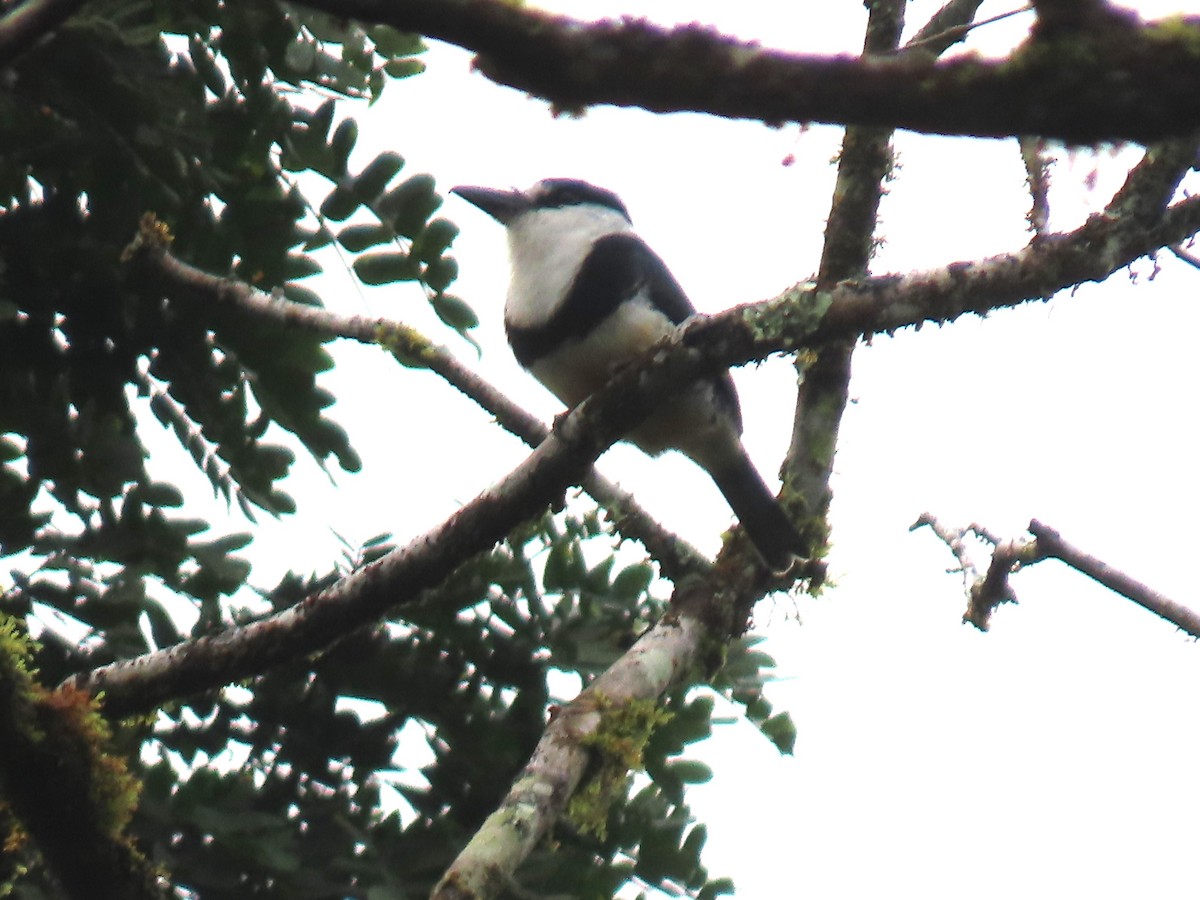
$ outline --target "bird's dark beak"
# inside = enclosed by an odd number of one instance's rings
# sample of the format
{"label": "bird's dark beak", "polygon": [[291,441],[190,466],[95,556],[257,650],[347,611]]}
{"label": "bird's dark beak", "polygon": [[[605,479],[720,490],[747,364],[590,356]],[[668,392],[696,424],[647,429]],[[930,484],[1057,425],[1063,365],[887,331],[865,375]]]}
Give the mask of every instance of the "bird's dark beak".
{"label": "bird's dark beak", "polygon": [[531,209],[529,198],[519,190],[503,190],[474,186],[455,186],[451,191],[487,213],[505,226],[521,213]]}

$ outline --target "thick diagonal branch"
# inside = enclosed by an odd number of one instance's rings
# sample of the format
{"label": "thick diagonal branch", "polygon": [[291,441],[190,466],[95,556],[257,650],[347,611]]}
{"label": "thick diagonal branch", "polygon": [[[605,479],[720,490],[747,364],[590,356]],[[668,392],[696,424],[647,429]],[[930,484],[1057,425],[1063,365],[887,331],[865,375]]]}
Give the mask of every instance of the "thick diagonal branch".
{"label": "thick diagonal branch", "polygon": [[284,661],[327,647],[353,630],[414,599],[447,576],[461,560],[488,548],[582,479],[599,453],[638,423],[680,383],[772,354],[926,322],[937,322],[1042,298],[1085,281],[1099,281],[1145,254],[1178,243],[1200,230],[1200,197],[1191,197],[1168,208],[1153,227],[1098,214],[1074,232],[1049,236],[1022,251],[910,275],[870,279],[821,292],[798,287],[773,300],[731,310],[709,319],[696,319],[640,366],[618,373],[608,386],[573,410],[527,460],[436,528],[293,607],[259,621],[76,676],[78,687],[106,692],[105,709],[115,716],[147,711],[160,704],[256,674]]}

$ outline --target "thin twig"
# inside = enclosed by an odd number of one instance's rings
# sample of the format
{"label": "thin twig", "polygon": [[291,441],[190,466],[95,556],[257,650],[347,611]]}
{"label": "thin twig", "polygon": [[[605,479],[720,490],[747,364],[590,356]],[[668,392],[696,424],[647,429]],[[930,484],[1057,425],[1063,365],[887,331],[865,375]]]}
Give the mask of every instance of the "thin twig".
{"label": "thin twig", "polygon": [[[1032,10],[1032,5],[1028,5],[978,21],[972,21],[975,12],[984,0],[953,0],[928,21],[926,25],[902,48],[903,53],[914,50],[927,50],[940,54],[954,44],[962,40],[973,31],[980,28]],[[960,18],[966,20],[959,24],[950,24],[955,20]]]}
{"label": "thin twig", "polygon": [[[973,523],[965,528],[953,528],[945,525],[929,512],[922,514],[910,528],[929,527],[949,548],[959,562],[968,599],[968,605],[962,620],[984,632],[988,630],[991,616],[997,607],[1005,603],[1016,603],[1017,599],[1007,577],[1031,559],[1030,541],[1001,541],[981,525]],[[965,538],[970,532],[994,547],[986,574],[982,576],[970,557]]]}
{"label": "thin twig", "polygon": [[970,527],[965,529],[948,527],[939,521],[932,513],[924,511],[910,527],[911,532],[923,527],[929,527],[938,538],[948,546],[958,563],[958,568],[949,570],[961,572],[968,586],[979,578],[978,568],[974,564],[964,539]]}

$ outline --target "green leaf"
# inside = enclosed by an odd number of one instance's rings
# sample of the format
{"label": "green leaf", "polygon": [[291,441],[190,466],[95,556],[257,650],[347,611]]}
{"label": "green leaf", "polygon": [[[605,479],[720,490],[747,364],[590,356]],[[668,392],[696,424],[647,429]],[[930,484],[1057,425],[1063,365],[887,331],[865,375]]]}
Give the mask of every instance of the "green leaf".
{"label": "green leaf", "polygon": [[224,74],[216,64],[213,56],[203,42],[193,35],[189,40],[189,56],[198,73],[204,82],[206,88],[219,98],[225,95],[227,86]]}
{"label": "green leaf", "polygon": [[307,10],[304,16],[304,20],[309,30],[317,40],[328,43],[339,44],[346,40],[351,29],[346,18],[337,17],[317,11]]}
{"label": "green leaf", "polygon": [[353,262],[353,269],[363,282],[370,285],[379,285],[416,280],[418,273],[415,262],[406,254],[398,251],[387,251],[362,255]]}
{"label": "green leaf", "polygon": [[295,501],[288,493],[280,490],[272,490],[260,505],[265,509],[277,515],[294,514],[297,509]]}
{"label": "green leaf", "polygon": [[732,896],[736,894],[736,890],[734,882],[729,878],[720,878],[707,883],[697,896],[697,900],[713,900],[720,896]]}
{"label": "green leaf", "polygon": [[291,448],[282,445],[260,444],[257,449],[258,462],[262,468],[268,475],[272,481],[285,477],[295,460],[295,455]]}
{"label": "green leaf", "polygon": [[319,308],[323,306],[322,298],[313,290],[306,287],[290,283],[283,284],[283,291],[285,298],[292,302]]}
{"label": "green leaf", "polygon": [[253,539],[253,534],[246,532],[239,532],[224,536],[212,541],[195,546],[196,552],[205,552],[220,555],[227,555],[249,545]]}
{"label": "green leaf", "polygon": [[373,70],[369,75],[367,86],[370,94],[369,105],[373,105],[381,93],[386,83],[386,77],[382,67]]}
{"label": "green leaf", "polygon": [[283,277],[289,281],[310,277],[323,271],[322,266],[314,259],[306,255],[290,254],[286,259]]}
{"label": "green leaf", "polygon": [[412,253],[424,262],[432,263],[442,255],[459,233],[459,228],[452,222],[444,218],[437,218],[430,221],[425,228],[414,242]]}
{"label": "green leaf", "polygon": [[318,134],[322,140],[328,135],[332,122],[335,109],[335,101],[331,98],[323,102],[313,114],[310,120],[313,128],[314,133]]}
{"label": "green leaf", "polygon": [[139,485],[128,493],[131,498],[136,496],[136,499],[152,507],[163,507],[176,508],[183,505],[183,497],[182,492],[172,484],[160,482],[154,482],[143,485]]}
{"label": "green leaf", "polygon": [[390,223],[399,234],[414,239],[420,234],[430,216],[441,204],[441,199],[434,191],[435,179],[427,174],[417,174],[407,179],[382,197],[375,208],[381,219]]}
{"label": "green leaf", "polygon": [[358,135],[358,126],[356,120],[347,117],[340,123],[335,131],[330,145],[333,153],[338,172],[344,174],[347,170],[347,165],[349,157],[357,141]]}
{"label": "green leaf", "polygon": [[370,205],[380,196],[388,184],[403,167],[405,159],[397,153],[388,151],[376,157],[354,180],[354,191],[363,203]]}
{"label": "green leaf", "polygon": [[415,33],[404,32],[385,25],[376,25],[367,29],[368,36],[374,41],[376,50],[380,55],[388,57],[403,57],[425,52],[428,48],[421,36]]}
{"label": "green leaf", "polygon": [[421,277],[428,286],[435,291],[441,293],[458,277],[458,264],[452,257],[442,257],[427,265]]}
{"label": "green leaf", "polygon": [[613,581],[611,589],[614,596],[627,602],[635,600],[646,593],[652,581],[654,574],[653,566],[645,561],[628,566],[621,571]]}
{"label": "green leaf", "polygon": [[320,214],[327,219],[334,221],[345,221],[360,205],[360,201],[351,184],[345,184],[337,187],[328,195],[321,205]]}
{"label": "green leaf", "polygon": [[447,294],[437,294],[430,301],[436,314],[445,324],[457,330],[462,331],[476,327],[479,323],[478,318],[471,307],[463,300],[455,295]]}
{"label": "green leaf", "polygon": [[371,247],[386,243],[393,239],[393,232],[388,226],[379,224],[362,224],[348,226],[340,230],[337,235],[337,241],[347,250],[353,253],[359,253]]}
{"label": "green leaf", "polygon": [[410,77],[424,72],[427,67],[425,61],[409,58],[388,61],[383,68],[389,77],[398,79]]}
{"label": "green leaf", "polygon": [[794,751],[797,734],[796,726],[787,712],[782,712],[771,717],[759,725],[760,730],[777,748],[783,754],[791,755]]}
{"label": "green leaf", "polygon": [[306,231],[298,230],[298,234],[306,234],[310,235],[307,239],[303,241],[302,249],[306,252],[310,252],[327,246],[335,239],[332,232],[322,221],[316,229]]}
{"label": "green leaf", "polygon": [[572,576],[572,567],[573,545],[568,543],[557,543],[551,549],[544,568],[543,581],[546,591],[564,590],[575,585],[575,580]]}
{"label": "green leaf", "polygon": [[708,783],[713,777],[713,772],[711,768],[702,762],[695,760],[678,760],[671,763],[669,767],[670,772],[681,782],[687,784]]}
{"label": "green leaf", "polygon": [[319,46],[315,41],[299,39],[289,44],[285,52],[285,59],[288,66],[298,74],[303,76],[313,72],[318,54]]}

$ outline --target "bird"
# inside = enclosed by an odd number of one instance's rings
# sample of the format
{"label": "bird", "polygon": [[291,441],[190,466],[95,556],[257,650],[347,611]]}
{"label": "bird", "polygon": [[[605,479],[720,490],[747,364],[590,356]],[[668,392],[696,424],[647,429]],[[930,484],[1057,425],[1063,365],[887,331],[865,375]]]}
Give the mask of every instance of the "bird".
{"label": "bird", "polygon": [[[616,370],[633,362],[697,312],[663,261],[635,232],[626,205],[614,192],[574,178],[545,178],[526,190],[460,185],[451,191],[506,227],[512,273],[504,309],[505,331],[516,361],[570,408],[607,383]],[[624,438],[653,457],[673,448],[694,461],[713,479],[761,557],[776,572],[786,571],[803,551],[800,534],[749,458],[741,439],[743,427],[740,402],[728,371],[679,389]]]}

